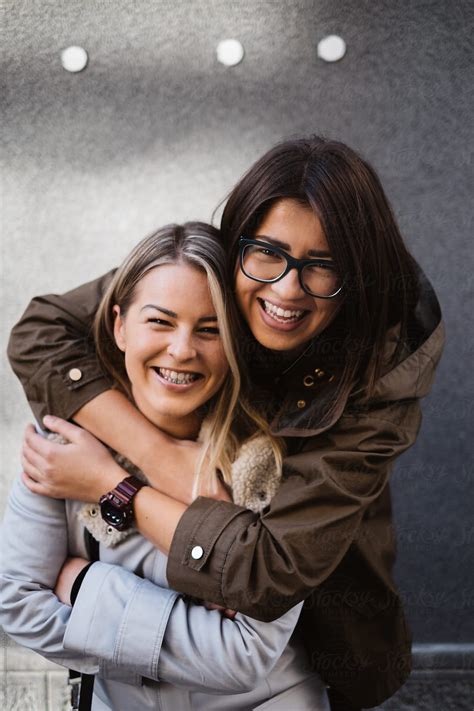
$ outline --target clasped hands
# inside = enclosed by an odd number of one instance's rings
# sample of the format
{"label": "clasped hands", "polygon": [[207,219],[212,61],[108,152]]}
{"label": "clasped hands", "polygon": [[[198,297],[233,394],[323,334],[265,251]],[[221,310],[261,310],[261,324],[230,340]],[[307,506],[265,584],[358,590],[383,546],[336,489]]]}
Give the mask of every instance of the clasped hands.
{"label": "clasped hands", "polygon": [[[62,436],[67,444],[51,441],[38,434],[32,424],[26,427],[21,459],[23,469],[22,478],[25,485],[35,494],[56,498],[76,500],[86,502],[97,502],[103,494],[112,489],[124,478],[125,473],[115,461],[110,451],[95,437],[86,430],[58,417],[46,416],[43,421],[50,431]],[[181,463],[178,489],[169,492],[169,477],[167,491],[158,472],[145,472],[151,486],[186,503],[190,501],[193,487],[194,473],[202,445],[194,442],[174,440],[163,434],[163,439],[169,447],[174,447],[173,457],[177,464]],[[69,604],[72,586],[78,574],[90,562],[85,559],[75,557],[66,559],[56,582],[55,593],[63,604]],[[235,612],[211,603],[204,603],[208,609],[218,609],[226,616],[233,619]],[[220,484],[218,491],[211,497],[229,500],[228,491]]]}
{"label": "clasped hands", "polygon": [[50,431],[62,436],[67,444],[49,440],[37,433],[31,424],[26,427],[21,458],[23,470],[22,478],[25,484],[33,493],[54,498],[77,500],[85,502],[98,502],[102,495],[113,488],[124,476],[107,448],[89,432],[60,418],[46,416],[43,422]]}
{"label": "clasped hands", "polygon": [[[67,445],[49,440],[38,434],[31,424],[26,428],[22,451],[23,481],[32,492],[54,498],[61,498],[93,503],[98,502],[101,496],[115,487],[126,475],[105,445],[86,430],[58,417],[46,416],[43,421],[48,430],[61,436],[67,441]],[[187,504],[191,503],[195,472],[203,444],[192,441],[175,439],[157,430],[158,442],[150,444],[152,451],[156,444],[157,457],[148,457],[149,466],[144,471],[150,486],[175,499]],[[200,495],[230,501],[229,495],[224,485],[217,479],[217,491],[201,491]],[[140,462],[134,461],[135,465],[140,466]],[[163,471],[163,461],[167,470]]]}

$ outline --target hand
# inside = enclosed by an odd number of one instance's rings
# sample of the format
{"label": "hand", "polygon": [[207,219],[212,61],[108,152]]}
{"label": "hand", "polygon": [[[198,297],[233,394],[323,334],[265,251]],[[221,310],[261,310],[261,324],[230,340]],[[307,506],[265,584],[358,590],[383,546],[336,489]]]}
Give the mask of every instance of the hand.
{"label": "hand", "polygon": [[37,433],[32,425],[27,426],[22,452],[23,480],[26,486],[34,493],[55,498],[74,499],[86,502],[97,502],[101,495],[112,489],[124,478],[125,474],[116,463],[107,448],[88,432],[60,418],[47,416],[44,420],[45,425],[53,432],[60,434],[67,440],[67,445],[49,441]]}
{"label": "hand", "polygon": [[216,604],[215,603],[205,602],[204,605],[208,610],[217,610],[221,612],[222,616],[226,617],[230,619],[234,619],[237,611],[232,610]]}
{"label": "hand", "polygon": [[73,557],[67,559],[63,565],[59,574],[55,585],[54,592],[60,601],[65,604],[71,605],[71,593],[74,582],[83,568],[91,562],[83,558]]}

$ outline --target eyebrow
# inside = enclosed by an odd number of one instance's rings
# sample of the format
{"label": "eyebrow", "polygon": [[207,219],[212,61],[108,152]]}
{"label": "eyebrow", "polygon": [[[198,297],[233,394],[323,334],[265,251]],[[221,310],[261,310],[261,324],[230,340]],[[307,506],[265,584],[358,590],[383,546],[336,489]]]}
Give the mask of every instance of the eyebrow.
{"label": "eyebrow", "polygon": [[[178,318],[178,314],[172,311],[154,304],[145,304],[140,310],[140,312],[148,308],[160,311],[162,313],[172,318]],[[204,316],[199,318],[197,323],[206,322],[217,322],[217,316],[213,315],[208,316]]]}
{"label": "eyebrow", "polygon": [[[273,245],[282,249],[286,251],[291,252],[291,248],[289,244],[280,241],[268,236],[264,235],[257,235],[256,239],[260,240],[264,240]],[[329,251],[322,250],[309,250],[308,253],[309,256],[319,258],[333,258]]]}

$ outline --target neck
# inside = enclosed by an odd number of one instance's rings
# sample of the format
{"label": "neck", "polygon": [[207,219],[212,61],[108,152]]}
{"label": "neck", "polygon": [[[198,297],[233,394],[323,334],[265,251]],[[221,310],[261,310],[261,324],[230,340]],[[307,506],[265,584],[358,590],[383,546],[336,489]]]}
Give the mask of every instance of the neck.
{"label": "neck", "polygon": [[202,421],[200,417],[196,413],[192,413],[186,417],[177,417],[157,415],[150,417],[144,412],[143,414],[156,426],[162,431],[174,438],[178,439],[195,440],[198,436]]}
{"label": "neck", "polygon": [[179,439],[195,440],[199,433],[203,418],[199,411],[195,411],[185,416],[175,416],[168,414],[159,413],[149,407],[148,403],[141,402],[139,397],[134,397],[134,401],[137,408],[149,421],[163,432],[174,438]]}

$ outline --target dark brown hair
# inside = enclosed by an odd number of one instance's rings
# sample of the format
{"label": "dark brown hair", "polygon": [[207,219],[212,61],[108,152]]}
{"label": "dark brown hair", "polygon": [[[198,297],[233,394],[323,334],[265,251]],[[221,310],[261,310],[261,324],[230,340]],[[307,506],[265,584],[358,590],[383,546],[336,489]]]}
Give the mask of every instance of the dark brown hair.
{"label": "dark brown hair", "polygon": [[[409,315],[417,299],[417,265],[404,244],[391,207],[375,170],[353,150],[340,142],[313,136],[283,142],[275,146],[256,162],[240,181],[230,195],[223,213],[221,229],[231,260],[230,271],[235,269],[236,245],[240,235],[252,236],[274,204],[284,198],[294,199],[313,210],[320,220],[336,267],[343,280],[343,302],[335,320],[319,338],[338,338],[341,369],[335,405],[342,396],[346,396],[358,381],[363,382],[367,396],[373,391],[374,385],[384,366],[396,361],[408,335]],[[400,323],[400,335],[397,348],[387,363],[384,353],[387,329]]]}

